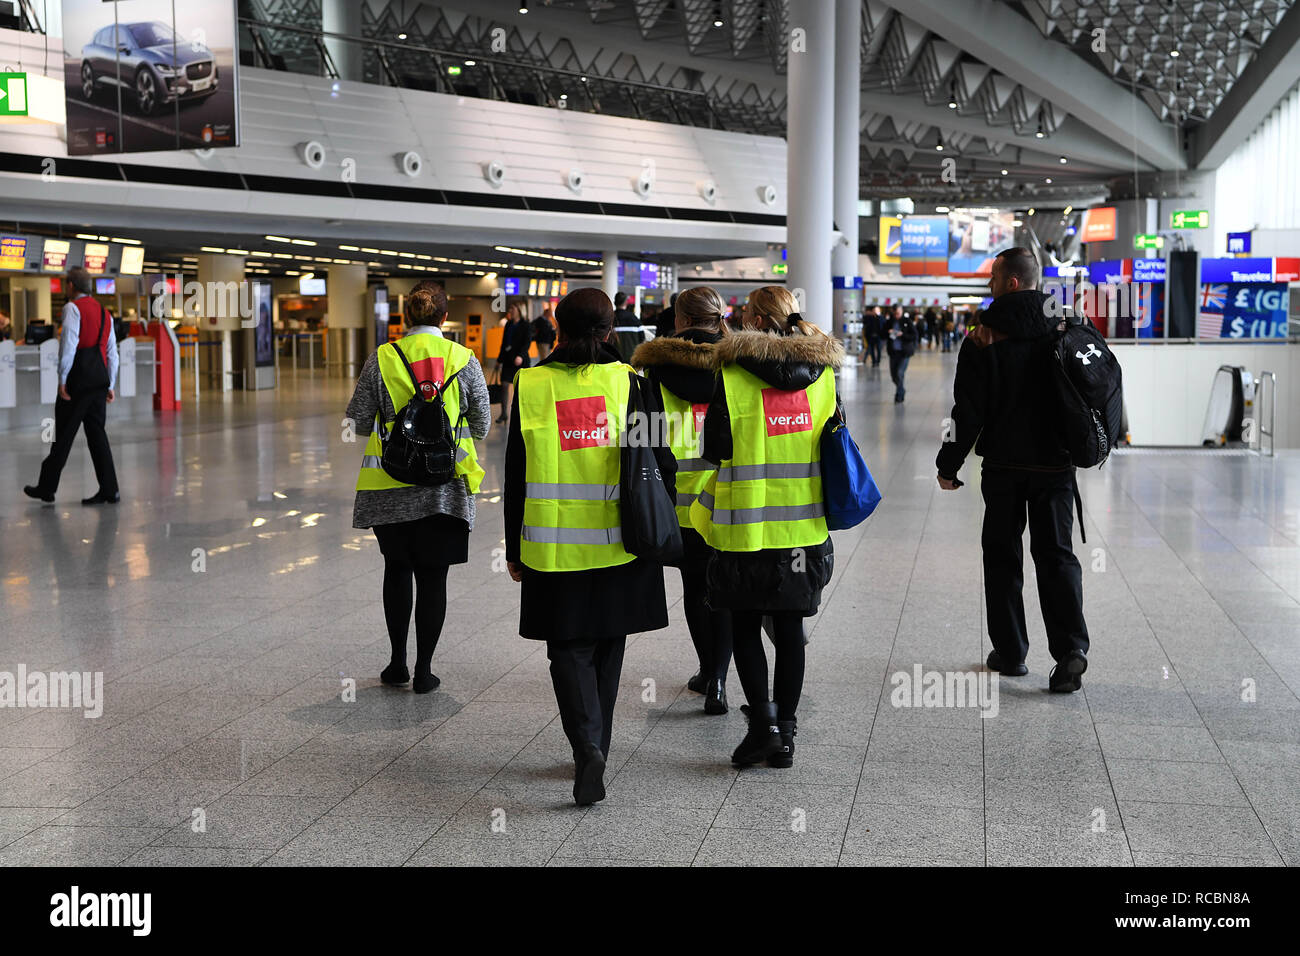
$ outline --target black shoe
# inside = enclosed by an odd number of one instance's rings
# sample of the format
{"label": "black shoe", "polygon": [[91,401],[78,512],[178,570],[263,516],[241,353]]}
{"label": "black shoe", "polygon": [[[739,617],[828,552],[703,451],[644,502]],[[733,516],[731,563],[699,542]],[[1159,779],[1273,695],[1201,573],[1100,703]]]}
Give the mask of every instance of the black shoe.
{"label": "black shoe", "polygon": [[772,702],[766,702],[756,707],[751,707],[748,733],[732,755],[732,763],[741,766],[747,766],[761,762],[782,750],[783,745],[776,719],[776,705]]}
{"label": "black shoe", "polygon": [[778,768],[788,768],[792,767],[795,748],[794,739],[797,733],[797,722],[794,718],[790,720],[777,722],[782,743],[782,750],[769,757],[767,762],[769,767]]}
{"label": "black shoe", "polygon": [[986,662],[988,668],[998,672],[1005,676],[1012,677],[1025,676],[1028,672],[1027,666],[1022,662],[1004,665],[995,649],[989,653]]}
{"label": "black shoe", "polygon": [[413,682],[413,691],[418,694],[428,693],[440,686],[440,678],[430,672],[416,675]]}
{"label": "black shoe", "polygon": [[715,679],[709,681],[705,692],[704,713],[711,715],[721,715],[728,713],[728,707],[725,688],[725,681]]}
{"label": "black shoe", "polygon": [[573,794],[577,806],[588,806],[605,798],[603,775],[606,764],[605,756],[596,744],[586,744],[580,752],[575,755],[575,780]]}
{"label": "black shoe", "polygon": [[384,684],[395,686],[403,685],[409,682],[411,678],[406,664],[398,664],[394,662],[387,666],[380,674],[381,680]]}
{"label": "black shoe", "polygon": [[708,685],[708,680],[703,676],[702,672],[698,672],[690,678],[687,683],[687,688],[695,693],[702,694],[706,693]]}
{"label": "black shoe", "polygon": [[1052,692],[1063,693],[1072,693],[1080,690],[1082,685],[1081,676],[1087,669],[1087,658],[1082,652],[1075,650],[1068,653],[1065,658],[1053,668],[1049,676],[1049,688]]}
{"label": "black shoe", "polygon": [[91,497],[82,499],[81,504],[87,506],[102,504],[115,504],[120,502],[120,495],[116,494],[107,497],[102,491]]}
{"label": "black shoe", "polygon": [[904,397],[896,395],[894,399],[894,404],[900,404],[904,402]]}
{"label": "black shoe", "polygon": [[26,495],[32,498],[37,499],[45,503],[53,503],[55,499],[52,494],[47,494],[39,489],[38,486],[24,486],[23,490]]}
{"label": "black shoe", "polygon": [[504,414],[495,419],[495,423],[499,424],[507,422],[507,416]]}

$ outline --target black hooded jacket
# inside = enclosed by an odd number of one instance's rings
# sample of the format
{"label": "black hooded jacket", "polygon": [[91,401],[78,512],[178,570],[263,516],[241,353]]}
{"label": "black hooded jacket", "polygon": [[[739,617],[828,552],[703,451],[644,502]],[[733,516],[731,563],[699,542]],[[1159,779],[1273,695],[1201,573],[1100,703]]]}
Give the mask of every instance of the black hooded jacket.
{"label": "black hooded jacket", "polygon": [[713,333],[702,329],[688,328],[679,333],[658,337],[637,347],[629,363],[635,368],[643,371],[646,378],[655,386],[662,386],[681,399],[693,403],[706,403],[711,400],[714,390],[713,346],[723,337],[720,333]]}
{"label": "black hooded jacket", "polygon": [[[708,602],[712,608],[742,611],[793,612],[807,617],[816,613],[821,601],[821,595],[833,572],[834,558],[833,546],[829,534],[823,543],[805,548],[767,549],[750,552],[717,551],[707,569]],[[791,334],[783,335],[748,330],[728,335],[715,346],[715,370],[733,363],[764,380],[767,384],[785,390],[804,390],[824,375],[832,375],[843,360],[843,346],[814,327],[799,321]],[[730,413],[722,375],[718,373],[703,429],[702,458],[718,464],[734,457]]]}
{"label": "black hooded jacket", "polygon": [[957,475],[972,447],[984,460],[984,466],[1039,471],[1058,471],[1070,468],[1070,459],[1059,426],[1059,403],[1053,389],[1050,348],[1059,317],[1051,314],[1045,293],[1035,290],[1011,292],[994,300],[982,316],[982,325],[989,329],[987,336],[973,332],[960,347],[954,386],[955,403],[952,410],[952,427],[936,458],[938,475],[951,479]]}

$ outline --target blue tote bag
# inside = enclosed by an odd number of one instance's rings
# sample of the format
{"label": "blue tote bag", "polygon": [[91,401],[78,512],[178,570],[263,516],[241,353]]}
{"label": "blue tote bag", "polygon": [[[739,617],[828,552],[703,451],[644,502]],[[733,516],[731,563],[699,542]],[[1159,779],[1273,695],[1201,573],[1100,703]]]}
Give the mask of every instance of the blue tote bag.
{"label": "blue tote bag", "polygon": [[821,441],[821,468],[826,522],[829,530],[845,530],[856,526],[872,514],[883,497],[848,429],[841,410],[837,410],[837,414],[827,421]]}

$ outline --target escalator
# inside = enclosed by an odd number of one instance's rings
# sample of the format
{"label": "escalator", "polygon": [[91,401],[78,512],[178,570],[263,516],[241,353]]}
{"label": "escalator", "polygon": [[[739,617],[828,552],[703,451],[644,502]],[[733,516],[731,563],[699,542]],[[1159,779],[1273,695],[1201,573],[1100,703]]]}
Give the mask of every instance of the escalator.
{"label": "escalator", "polygon": [[1250,372],[1242,366],[1223,365],[1216,371],[1202,431],[1202,447],[1250,447],[1254,436],[1251,431],[1254,420],[1256,381]]}

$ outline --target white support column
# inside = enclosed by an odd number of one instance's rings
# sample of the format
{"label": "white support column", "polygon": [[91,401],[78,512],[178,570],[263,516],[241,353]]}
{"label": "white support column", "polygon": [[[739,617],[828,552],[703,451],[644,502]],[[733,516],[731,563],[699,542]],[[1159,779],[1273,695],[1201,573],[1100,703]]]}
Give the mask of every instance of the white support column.
{"label": "white support column", "polygon": [[[801,299],[801,309],[806,319],[830,333],[833,323],[830,259],[832,228],[834,65],[835,0],[805,0],[791,5],[788,68],[787,127],[788,155],[787,180],[787,233],[789,253],[788,287]],[[853,127],[855,134],[859,124],[855,117]]]}
{"label": "white support column", "polygon": [[[335,33],[358,37],[362,36],[362,0],[322,0],[322,30],[327,33]],[[361,82],[364,76],[364,63],[362,44],[326,38],[325,44],[342,80]]]}
{"label": "white support column", "polygon": [[612,301],[618,289],[618,251],[614,249],[608,249],[603,252],[602,271],[602,288]]}
{"label": "white support column", "polygon": [[861,330],[861,279],[858,268],[859,226],[858,212],[859,186],[860,126],[861,4],[857,2],[835,4],[834,162],[833,201],[834,222],[841,234],[841,240],[834,245],[831,260],[832,270],[834,334],[843,340],[856,343]]}

